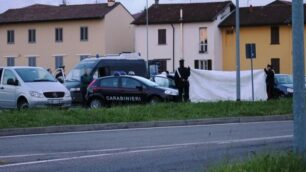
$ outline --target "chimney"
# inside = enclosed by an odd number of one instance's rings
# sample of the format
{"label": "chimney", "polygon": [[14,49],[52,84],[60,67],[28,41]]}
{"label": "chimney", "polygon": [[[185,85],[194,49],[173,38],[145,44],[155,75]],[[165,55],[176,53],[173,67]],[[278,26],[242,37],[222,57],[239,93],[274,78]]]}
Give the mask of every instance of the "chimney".
{"label": "chimney", "polygon": [[158,5],[159,4],[159,0],[155,0],[155,5]]}
{"label": "chimney", "polygon": [[115,3],[115,0],[107,0],[108,4],[108,7],[112,7]]}
{"label": "chimney", "polygon": [[249,10],[250,13],[254,12],[253,11],[253,7],[254,6],[250,5]]}

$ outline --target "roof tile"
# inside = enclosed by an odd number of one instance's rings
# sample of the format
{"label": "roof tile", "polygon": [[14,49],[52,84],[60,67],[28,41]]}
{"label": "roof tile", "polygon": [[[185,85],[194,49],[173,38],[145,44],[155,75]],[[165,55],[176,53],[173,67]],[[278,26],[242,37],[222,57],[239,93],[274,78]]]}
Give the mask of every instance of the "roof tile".
{"label": "roof tile", "polygon": [[[162,24],[175,23],[179,23],[181,22],[180,17],[180,10],[183,9],[183,23],[200,22],[208,22],[213,21],[220,12],[225,9],[226,6],[233,5],[231,1],[225,1],[224,2],[220,2],[198,3],[193,3],[171,4],[156,4],[152,5],[149,9],[149,24]],[[142,15],[135,20],[134,20],[133,24],[138,25],[142,25],[146,23],[146,15],[145,11],[141,14]]]}
{"label": "roof tile", "polygon": [[103,17],[120,3],[116,3],[113,7],[108,7],[106,3],[101,4],[93,4],[71,5],[63,5],[57,6],[37,4],[29,6],[24,8],[16,9],[12,9],[8,10],[0,15],[0,24],[20,23],[39,22],[54,21],[71,20],[88,19],[92,19],[105,18]]}

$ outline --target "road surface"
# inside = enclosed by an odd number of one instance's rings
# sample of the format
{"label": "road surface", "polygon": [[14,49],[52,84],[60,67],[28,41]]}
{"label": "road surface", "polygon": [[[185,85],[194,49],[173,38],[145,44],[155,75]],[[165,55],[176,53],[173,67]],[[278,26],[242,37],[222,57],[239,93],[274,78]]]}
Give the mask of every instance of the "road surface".
{"label": "road surface", "polygon": [[64,172],[69,171],[107,171],[115,172],[124,171],[124,172],[135,171],[204,171],[208,168],[223,162],[235,160],[243,159],[254,154],[278,151],[291,149],[292,145],[292,141],[293,125],[292,121],[280,121],[276,122],[263,122],[228,124],[204,125],[193,126],[152,128],[117,130],[65,133],[0,137],[0,171],[29,171],[33,172],[50,171]]}

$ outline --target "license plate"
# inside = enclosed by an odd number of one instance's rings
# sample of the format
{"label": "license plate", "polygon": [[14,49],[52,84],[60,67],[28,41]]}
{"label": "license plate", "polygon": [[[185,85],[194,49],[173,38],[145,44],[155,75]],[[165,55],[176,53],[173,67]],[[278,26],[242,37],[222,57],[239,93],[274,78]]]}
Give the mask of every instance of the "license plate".
{"label": "license plate", "polygon": [[50,104],[54,104],[52,105],[57,104],[62,104],[63,101],[60,99],[49,99],[48,102]]}

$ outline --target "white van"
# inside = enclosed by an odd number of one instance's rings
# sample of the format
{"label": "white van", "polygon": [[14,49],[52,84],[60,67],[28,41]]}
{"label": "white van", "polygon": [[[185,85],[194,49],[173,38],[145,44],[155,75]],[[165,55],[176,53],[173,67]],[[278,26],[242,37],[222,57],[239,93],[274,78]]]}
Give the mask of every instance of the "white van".
{"label": "white van", "polygon": [[20,109],[36,107],[46,107],[50,106],[67,107],[71,107],[71,97],[70,93],[65,86],[60,83],[48,72],[44,69],[39,67],[0,67],[0,108],[16,108]]}

